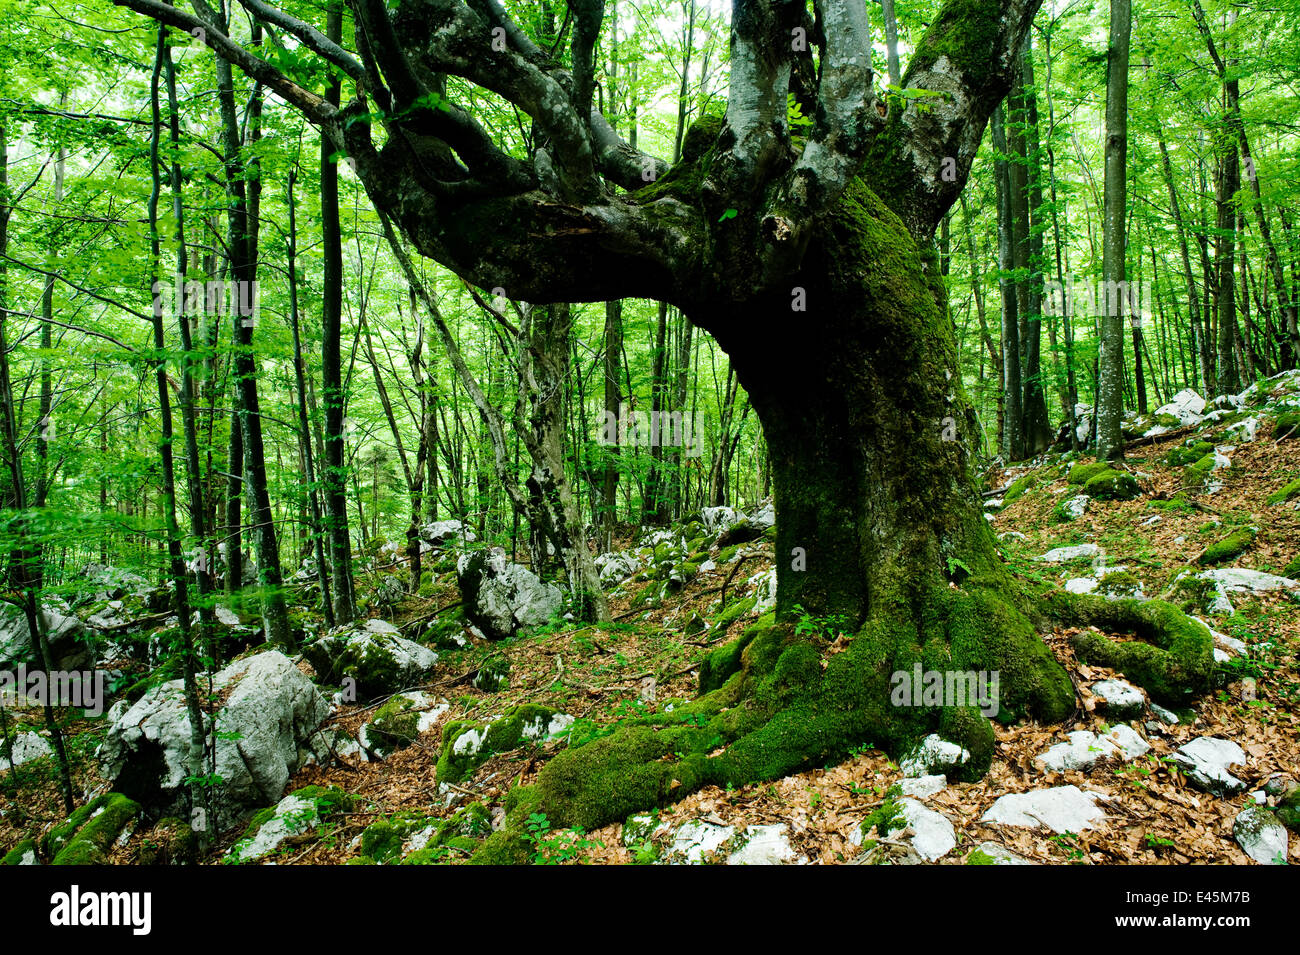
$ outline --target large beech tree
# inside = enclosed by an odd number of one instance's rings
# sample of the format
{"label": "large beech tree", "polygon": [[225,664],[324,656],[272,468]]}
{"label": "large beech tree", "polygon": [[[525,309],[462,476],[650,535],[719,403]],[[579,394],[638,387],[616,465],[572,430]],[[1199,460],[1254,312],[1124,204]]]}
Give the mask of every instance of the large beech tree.
{"label": "large beech tree", "polygon": [[[915,48],[901,85],[924,94],[884,98],[873,81],[866,5],[858,0],[734,0],[731,19],[729,96],[724,117],[697,120],[672,167],[623,142],[592,102],[604,0],[569,0],[568,60],[558,63],[494,0],[351,0],[352,41],[345,46],[262,0],[239,0],[272,33],[289,34],[346,78],[344,103],[336,107],[197,16],[155,0],[115,1],[192,34],[308,117],[352,164],[375,205],[396,223],[413,247],[478,287],[537,304],[644,298],[670,303],[726,349],[761,421],[770,452],[778,531],[778,615],[706,660],[693,722],[630,726],[552,759],[535,785],[513,796],[511,821],[487,844],[486,856],[519,848],[517,815],[542,807],[557,823],[595,826],[706,784],[779,776],[867,741],[895,749],[936,728],[972,751],[966,775],[979,776],[992,758],[992,726],[973,706],[908,709],[890,704],[890,673],[912,668],[1000,671],[1001,716],[1060,720],[1075,707],[1069,678],[1034,632],[1045,608],[1144,634],[1156,643],[1089,641],[1081,653],[1134,672],[1160,697],[1202,688],[1210,667],[1209,636],[1168,605],[1031,599],[1004,569],[982,512],[971,465],[978,429],[961,383],[932,234],[963,188],[990,115],[1012,87],[1019,51],[1041,0],[949,0]],[[531,156],[505,153],[475,115],[446,98],[448,75],[487,89],[532,119],[535,143]],[[788,624],[798,608],[853,635],[846,653],[827,652],[828,640]],[[791,130],[788,93],[814,123]]]}

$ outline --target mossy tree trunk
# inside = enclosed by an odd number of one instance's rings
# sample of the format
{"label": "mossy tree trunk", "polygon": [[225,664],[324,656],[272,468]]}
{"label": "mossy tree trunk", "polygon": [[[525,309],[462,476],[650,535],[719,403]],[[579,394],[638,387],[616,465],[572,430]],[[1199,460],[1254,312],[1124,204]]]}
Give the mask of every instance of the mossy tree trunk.
{"label": "mossy tree trunk", "polygon": [[[777,521],[778,608],[785,613],[797,605],[814,614],[842,614],[856,627],[907,592],[964,577],[995,562],[993,545],[970,474],[970,453],[979,431],[958,379],[954,331],[943,310],[943,288],[933,255],[919,248],[896,215],[861,183],[855,183],[810,240],[804,267],[783,286],[717,314],[687,310],[693,321],[712,330],[730,357],[762,423],[771,458]],[[779,333],[794,320],[818,331],[790,341]]]}

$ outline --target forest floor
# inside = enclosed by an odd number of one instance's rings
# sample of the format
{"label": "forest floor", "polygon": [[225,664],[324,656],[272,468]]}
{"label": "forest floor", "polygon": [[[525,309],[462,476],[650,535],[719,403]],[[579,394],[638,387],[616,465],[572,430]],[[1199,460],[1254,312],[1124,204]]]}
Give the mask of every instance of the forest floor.
{"label": "forest floor", "polygon": [[[1088,687],[1116,673],[1076,661],[1065,629],[1043,635],[1080,690],[1081,706],[1066,724],[1000,726],[991,771],[976,784],[952,783],[920,800],[950,820],[957,843],[939,862],[960,865],[981,842],[997,843],[1030,861],[1061,864],[1194,864],[1250,863],[1233,836],[1233,821],[1267,778],[1279,773],[1300,779],[1300,666],[1300,601],[1282,591],[1251,597],[1233,594],[1235,614],[1206,621],[1250,648],[1228,664],[1228,680],[1177,723],[1134,720],[1151,751],[1128,764],[1104,759],[1085,770],[1048,773],[1034,759],[1073,731],[1110,729]],[[771,566],[771,544],[762,539],[740,547],[736,562],[703,571],[650,611],[634,609],[621,589],[612,597],[612,624],[545,628],[503,643],[474,640],[464,648],[441,653],[434,679],[422,689],[451,705],[438,724],[384,760],[307,766],[292,779],[287,792],[309,784],[338,787],[357,798],[350,812],[312,836],[291,840],[275,858],[280,864],[342,864],[360,856],[358,835],[375,820],[403,809],[436,818],[477,800],[497,819],[506,788],[529,782],[564,743],[554,739],[492,756],[460,784],[440,787],[435,774],[443,727],[453,720],[490,718],[524,702],[549,706],[577,718],[574,730],[603,726],[692,698],[697,689],[699,660],[711,649],[740,634],[752,617],[687,636],[687,621],[716,618],[723,589],[735,595]],[[987,484],[999,490],[1030,474],[1024,493],[990,518],[1012,567],[1029,585],[1052,589],[1089,574],[1087,563],[1054,565],[1035,559],[1052,548],[1092,542],[1104,550],[1106,565],[1127,567],[1148,597],[1168,595],[1181,572],[1204,569],[1198,561],[1206,547],[1234,529],[1256,527],[1253,543],[1229,564],[1278,574],[1300,554],[1300,514],[1294,502],[1268,505],[1265,498],[1300,475],[1300,440],[1273,441],[1271,427],[1231,450],[1231,467],[1215,471],[1216,491],[1165,457],[1178,440],[1131,449],[1125,466],[1140,482],[1142,493],[1132,501],[1091,500],[1083,516],[1062,524],[1054,517],[1058,504],[1078,492],[1065,482],[1069,461],[1050,454],[1035,465],[990,473]],[[619,824],[538,846],[538,859],[618,863],[664,860],[683,824],[729,827],[785,826],[784,840],[798,862],[848,863],[862,856],[860,824],[896,796],[903,774],[895,760],[868,746],[844,762],[733,790],[709,787],[655,813],[634,839]],[[1062,833],[981,823],[981,817],[999,796],[1070,784],[1104,796],[1105,820],[1093,828]],[[1227,738],[1242,747],[1249,761],[1234,771],[1247,785],[1237,797],[1219,798],[1194,789],[1167,757],[1181,745],[1202,735]],[[16,791],[12,772],[0,776],[0,850],[63,817],[51,773],[31,771]],[[72,723],[69,745],[80,786],[93,789],[102,720]],[[457,601],[453,576],[428,597],[408,599],[389,620],[415,633],[434,610]],[[509,658],[510,686],[498,693],[481,692],[469,680],[489,656]],[[376,706],[343,705],[330,720],[354,738]],[[111,861],[133,863],[149,833],[139,830],[112,848]],[[239,833],[234,830],[208,856],[218,862]],[[1300,862],[1300,840],[1291,837],[1289,862]],[[1194,437],[1215,442],[1221,430],[1211,427]],[[451,848],[444,859],[454,862],[468,854]]]}

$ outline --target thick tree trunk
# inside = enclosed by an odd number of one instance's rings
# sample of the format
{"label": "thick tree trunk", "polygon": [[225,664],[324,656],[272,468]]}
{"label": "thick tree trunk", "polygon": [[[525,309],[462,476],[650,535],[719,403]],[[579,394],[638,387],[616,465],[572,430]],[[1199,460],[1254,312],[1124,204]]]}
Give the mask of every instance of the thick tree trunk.
{"label": "thick tree trunk", "polygon": [[[370,194],[419,249],[477,285],[538,304],[648,296],[678,307],[728,351],[760,417],[770,451],[778,518],[777,612],[704,660],[691,724],[631,725],[550,759],[478,856],[525,848],[522,820],[538,810],[560,825],[598,826],[704,786],[774,778],[839,756],[866,740],[896,752],[928,731],[941,731],[973,754],[962,774],[976,778],[990,766],[994,737],[987,719],[974,706],[892,707],[889,672],[912,667],[1001,672],[998,718],[1062,719],[1074,706],[1073,687],[1024,614],[1030,603],[999,561],[969,470],[976,430],[962,388],[932,235],[962,190],[990,113],[1009,91],[1014,61],[1038,1],[947,2],[911,57],[902,86],[943,92],[923,109],[879,101],[872,86],[865,7],[851,0],[819,2],[820,45],[813,128],[796,144],[786,122],[787,93],[812,95],[811,52],[792,48],[792,31],[815,27],[804,5],[763,0],[735,4],[731,25],[731,80],[726,117],[684,135],[681,167],[670,170],[632,151],[589,109],[592,20],[599,24],[598,1],[575,8],[571,93],[499,4],[449,5],[405,0],[391,20],[382,4],[355,4],[359,32],[369,38],[360,63],[310,37],[319,54],[374,90],[389,134],[377,148],[362,103],[337,111],[258,60],[247,67],[345,146]],[[539,147],[529,161],[500,153],[470,114],[421,106],[429,75],[446,70],[502,95],[529,113]],[[1086,650],[1119,667],[1165,660],[1163,648],[1140,655],[1091,643]],[[1147,605],[1110,606],[1098,599],[1092,622],[1118,619],[1126,631]],[[1198,666],[1212,666],[1210,635],[1203,628],[1187,639]],[[502,472],[508,471],[499,422],[478,393]],[[489,50],[478,40],[497,22],[510,39],[506,49]],[[173,7],[121,0],[187,26]],[[438,142],[452,143],[462,163],[441,162]],[[843,653],[825,652],[840,629],[850,630]],[[819,635],[791,625],[800,607]],[[1173,627],[1195,626],[1164,604]],[[1160,620],[1155,637],[1184,640]],[[1201,668],[1185,688],[1204,689]]]}
{"label": "thick tree trunk", "polygon": [[[719,336],[761,421],[770,452],[777,514],[778,611],[787,612],[797,604],[812,613],[847,615],[854,627],[931,586],[943,586],[998,561],[969,470],[978,427],[959,385],[954,333],[940,306],[943,294],[933,258],[924,259],[891,213],[863,188],[844,204],[827,230],[813,239],[806,260],[810,265],[791,282],[804,289],[819,334],[780,339],[774,333],[791,322],[791,294],[781,291],[737,306],[736,314],[721,323],[687,312],[701,326],[744,329],[743,334]],[[798,547],[806,556],[806,571],[790,569]],[[888,262],[894,271],[860,269],[861,262]]]}

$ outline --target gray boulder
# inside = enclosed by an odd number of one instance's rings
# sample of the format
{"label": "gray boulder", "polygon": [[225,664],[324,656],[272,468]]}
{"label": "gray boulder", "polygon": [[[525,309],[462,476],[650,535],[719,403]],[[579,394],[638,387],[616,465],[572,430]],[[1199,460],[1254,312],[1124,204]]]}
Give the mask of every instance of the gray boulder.
{"label": "gray boulder", "polygon": [[907,825],[913,832],[910,843],[914,850],[926,861],[935,861],[950,852],[956,846],[956,838],[954,828],[947,818],[937,811],[928,808],[910,797],[900,800],[899,805]]}
{"label": "gray boulder", "polygon": [[396,627],[380,619],[369,619],[357,626],[349,626],[321,637],[303,647],[303,655],[312,666],[322,682],[332,685],[341,684],[349,678],[354,680],[359,698],[371,698],[392,693],[422,682],[438,662],[438,655],[427,647],[402,637]]}
{"label": "gray boulder", "polygon": [[1127,762],[1137,758],[1149,751],[1150,747],[1131,727],[1122,724],[1115,727],[1105,736],[1084,730],[1069,732],[1069,742],[1054,745],[1038,758],[1048,772],[1062,772],[1072,770],[1085,770],[1102,759],[1115,758]]}
{"label": "gray boulder", "polygon": [[521,627],[545,624],[561,609],[563,596],[559,588],[545,582],[525,567],[509,562],[503,553],[478,551],[461,555],[457,562],[457,576],[466,616],[489,639],[503,639],[513,636]]}
{"label": "gray boulder", "polygon": [[1100,794],[1082,791],[1072,785],[1000,796],[981,818],[981,822],[1025,828],[1047,827],[1057,833],[1076,832],[1094,828],[1105,819],[1106,813],[1095,803],[1108,798]]}
{"label": "gray boulder", "polygon": [[1273,812],[1252,804],[1235,817],[1233,829],[1235,839],[1244,851],[1255,861],[1262,864],[1287,864],[1288,842],[1288,832]]}
{"label": "gray boulder", "polygon": [[473,530],[467,527],[459,520],[451,519],[431,522],[422,526],[419,533],[422,540],[434,547],[443,547],[455,541],[466,542],[472,542],[477,539]]}
{"label": "gray boulder", "polygon": [[38,733],[31,731],[14,735],[8,744],[0,737],[0,772],[39,758],[52,755],[53,751],[48,742]]}
{"label": "gray boulder", "polygon": [[639,570],[640,564],[634,555],[629,552],[607,552],[594,557],[594,562],[597,569],[602,587],[609,587],[619,584],[633,575]]}
{"label": "gray boulder", "polygon": [[707,533],[715,534],[731,526],[740,520],[746,519],[744,514],[726,506],[717,506],[715,507],[706,507],[701,510],[701,520]]}
{"label": "gray boulder", "polygon": [[[55,670],[82,670],[93,666],[94,656],[90,637],[84,624],[76,616],[66,616],[47,606],[42,611],[43,625],[46,630]],[[29,666],[42,666],[39,649],[31,637],[25,613],[21,608],[5,603],[0,605],[0,669],[8,669],[25,663]]]}
{"label": "gray boulder", "polygon": [[1089,689],[1102,700],[1107,717],[1123,720],[1133,719],[1140,716],[1146,707],[1146,699],[1142,691],[1127,681],[1116,679],[1109,679],[1096,682]]}
{"label": "gray boulder", "polygon": [[[222,780],[212,788],[213,826],[227,826],[247,809],[278,802],[291,776],[307,761],[321,723],[329,713],[329,704],[302,672],[282,652],[269,651],[234,662],[211,677],[215,691],[225,699],[205,727],[215,754],[215,772]],[[178,679],[153,687],[133,705],[110,710],[112,720],[99,753],[102,775],[112,789],[136,799],[155,817],[180,812],[186,800],[191,730],[182,681]]]}
{"label": "gray boulder", "polygon": [[1238,745],[1230,741],[1213,737],[1200,737],[1181,746],[1171,758],[1181,765],[1189,780],[1195,787],[1215,795],[1226,797],[1245,789],[1245,783],[1228,771],[1230,766],[1246,764],[1246,754]]}
{"label": "gray boulder", "polygon": [[905,776],[914,778],[938,774],[945,774],[961,766],[969,760],[971,753],[957,744],[944,740],[936,734],[931,734],[921,741],[919,745],[900,762],[900,766]]}

